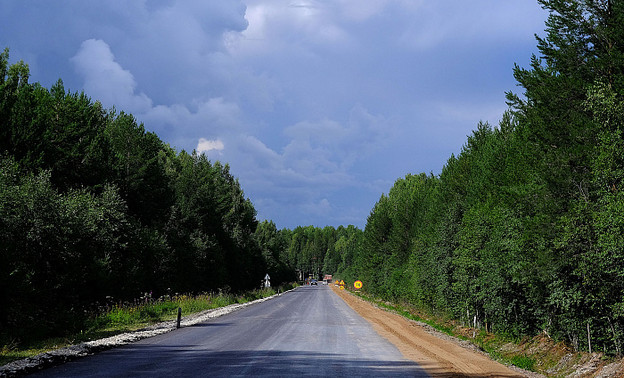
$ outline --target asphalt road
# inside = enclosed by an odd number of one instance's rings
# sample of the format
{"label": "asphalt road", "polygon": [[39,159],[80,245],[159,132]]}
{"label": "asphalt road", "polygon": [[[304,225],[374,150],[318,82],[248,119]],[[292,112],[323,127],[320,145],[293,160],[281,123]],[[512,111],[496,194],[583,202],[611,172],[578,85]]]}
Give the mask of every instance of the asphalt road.
{"label": "asphalt road", "polygon": [[405,376],[427,377],[426,373],[415,363],[404,358],[392,344],[378,335],[367,322],[349,307],[326,286],[304,286],[275,298],[201,324],[188,327],[41,371],[35,376],[50,377],[78,377],[203,376],[207,377],[224,376],[282,377],[292,376],[363,377]]}

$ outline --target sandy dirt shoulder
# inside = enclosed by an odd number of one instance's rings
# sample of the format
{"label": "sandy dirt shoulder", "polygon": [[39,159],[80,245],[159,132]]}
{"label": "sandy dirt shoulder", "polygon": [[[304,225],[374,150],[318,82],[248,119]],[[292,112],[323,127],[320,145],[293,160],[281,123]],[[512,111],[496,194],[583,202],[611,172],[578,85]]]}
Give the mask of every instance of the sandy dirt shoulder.
{"label": "sandy dirt shoulder", "polygon": [[491,359],[483,353],[476,350],[469,345],[452,339],[443,334],[437,335],[416,322],[377,307],[361,299],[346,291],[331,285],[332,290],[354,310],[369,322],[378,333],[396,346],[406,358],[416,362],[433,377],[539,377],[540,375],[508,367]]}

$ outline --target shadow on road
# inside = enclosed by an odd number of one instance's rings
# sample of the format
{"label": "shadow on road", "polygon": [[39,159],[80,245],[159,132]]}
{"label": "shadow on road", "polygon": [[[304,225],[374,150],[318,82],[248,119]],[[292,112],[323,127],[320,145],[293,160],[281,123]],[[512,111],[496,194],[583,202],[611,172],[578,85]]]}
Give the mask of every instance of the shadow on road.
{"label": "shadow on road", "polygon": [[415,363],[407,360],[391,361],[381,361],[366,359],[355,359],[348,356],[329,354],[314,351],[306,352],[271,351],[211,351],[197,348],[193,345],[181,346],[172,346],[134,345],[132,354],[128,354],[126,348],[122,347],[42,371],[37,376],[56,377],[153,376],[199,376],[222,377],[239,376],[268,377],[313,376],[352,377],[422,377],[429,376]]}
{"label": "shadow on road", "polygon": [[232,323],[213,323],[207,322],[205,323],[199,323],[184,327],[185,328],[193,328],[210,327],[232,326]]}

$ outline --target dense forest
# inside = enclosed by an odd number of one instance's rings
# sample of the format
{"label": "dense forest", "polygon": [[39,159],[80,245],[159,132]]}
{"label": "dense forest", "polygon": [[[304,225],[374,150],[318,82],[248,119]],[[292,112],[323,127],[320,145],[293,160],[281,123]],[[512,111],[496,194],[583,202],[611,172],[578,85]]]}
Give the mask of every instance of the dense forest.
{"label": "dense forest", "polygon": [[30,83],[27,64],[8,64],[8,49],[0,57],[0,238],[0,332],[21,323],[45,333],[77,324],[90,304],[105,297],[132,298],[150,290],[155,293],[241,290],[258,286],[266,272],[278,283],[326,273],[338,275],[348,281],[362,280],[366,291],[383,298],[407,302],[425,311],[455,318],[485,329],[514,336],[546,334],[580,349],[592,348],[621,356],[624,334],[624,2],[604,0],[538,0],[550,12],[544,37],[536,37],[539,56],[532,56],[529,68],[512,68],[522,93],[507,92],[508,110],[496,127],[481,121],[457,155],[449,157],[440,174],[408,174],[382,195],[371,211],[364,230],[353,227],[301,227],[279,230],[271,220],[257,222],[255,209],[226,165],[206,160],[206,156],[175,151],[128,114],[105,108],[82,93],[67,92],[60,81],[49,89]]}

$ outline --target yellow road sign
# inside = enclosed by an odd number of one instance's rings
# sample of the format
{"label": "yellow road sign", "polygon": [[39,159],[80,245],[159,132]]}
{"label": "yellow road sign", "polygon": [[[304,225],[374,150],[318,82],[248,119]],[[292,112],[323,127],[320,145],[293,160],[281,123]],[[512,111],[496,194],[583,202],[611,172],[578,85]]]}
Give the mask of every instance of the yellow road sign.
{"label": "yellow road sign", "polygon": [[358,280],[354,282],[354,288],[357,289],[361,289],[363,285],[361,281],[359,280]]}

